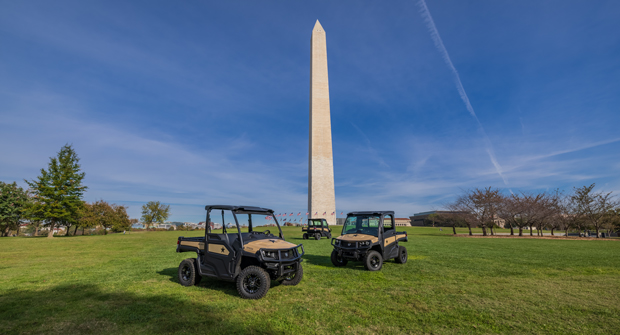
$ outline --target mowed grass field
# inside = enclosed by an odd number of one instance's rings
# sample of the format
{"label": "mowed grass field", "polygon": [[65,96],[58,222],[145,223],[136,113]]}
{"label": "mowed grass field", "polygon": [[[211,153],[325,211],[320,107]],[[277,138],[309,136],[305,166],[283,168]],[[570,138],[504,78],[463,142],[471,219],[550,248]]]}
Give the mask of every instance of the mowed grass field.
{"label": "mowed grass field", "polygon": [[380,272],[367,272],[360,263],[351,263],[343,268],[333,268],[329,256],[332,249],[329,240],[302,240],[300,228],[283,228],[287,241],[305,244],[304,278],[298,286],[281,286],[275,282],[265,298],[255,301],[240,299],[234,284],[206,278],[197,287],[182,287],[177,280],[177,266],[182,259],[196,256],[190,253],[175,254],[177,236],[200,236],[205,232],[134,232],[124,235],[42,238],[0,238],[0,334],[58,333],[63,334],[207,333],[272,334],[288,333],[303,334],[492,333],[616,334],[620,332],[620,241],[483,238],[452,237],[449,229],[407,227],[410,242],[404,243],[409,252],[409,261],[403,265],[387,260]]}

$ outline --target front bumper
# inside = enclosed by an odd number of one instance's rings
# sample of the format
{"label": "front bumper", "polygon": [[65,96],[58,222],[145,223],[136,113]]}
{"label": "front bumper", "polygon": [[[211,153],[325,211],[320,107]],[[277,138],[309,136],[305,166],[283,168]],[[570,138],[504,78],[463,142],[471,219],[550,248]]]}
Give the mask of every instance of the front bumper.
{"label": "front bumper", "polygon": [[[298,245],[288,249],[275,249],[261,248],[257,253],[259,261],[265,265],[267,269],[274,271],[276,278],[280,278],[285,276],[290,273],[296,272],[298,267],[303,260],[301,259],[305,252],[302,244]],[[272,253],[277,254],[277,258],[267,256],[268,253]],[[289,257],[285,257],[288,252]],[[298,251],[301,247],[301,252]]]}
{"label": "front bumper", "polygon": [[370,248],[371,248],[372,244],[362,246],[360,245],[362,241],[350,242],[345,242],[341,241],[337,246],[336,242],[337,238],[332,238],[331,243],[334,248],[340,257],[347,259],[351,259],[358,260],[364,257]]}

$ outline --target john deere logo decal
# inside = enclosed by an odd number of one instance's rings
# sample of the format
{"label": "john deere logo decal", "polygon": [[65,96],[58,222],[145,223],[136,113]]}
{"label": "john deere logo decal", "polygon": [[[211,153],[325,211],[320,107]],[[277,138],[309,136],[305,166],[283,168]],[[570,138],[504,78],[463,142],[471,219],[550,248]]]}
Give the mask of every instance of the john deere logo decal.
{"label": "john deere logo decal", "polygon": [[222,254],[224,252],[225,250],[225,249],[223,246],[221,249]]}

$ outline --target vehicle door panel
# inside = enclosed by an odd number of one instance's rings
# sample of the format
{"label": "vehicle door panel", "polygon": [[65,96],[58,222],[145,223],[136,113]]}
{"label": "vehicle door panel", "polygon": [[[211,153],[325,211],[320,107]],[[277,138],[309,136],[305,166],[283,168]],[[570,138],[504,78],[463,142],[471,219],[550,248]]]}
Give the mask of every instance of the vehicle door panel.
{"label": "vehicle door panel", "polygon": [[[386,216],[384,219],[384,232],[383,236],[384,240],[384,259],[395,258],[398,254],[398,249],[397,238],[394,225],[391,216]],[[385,227],[387,223],[388,227]],[[388,226],[391,225],[391,228]]]}
{"label": "vehicle door panel", "polygon": [[219,277],[230,278],[233,271],[232,266],[235,254],[233,248],[227,243],[226,238],[223,234],[211,234],[207,234],[207,239],[205,249],[205,265],[212,267],[213,269]]}

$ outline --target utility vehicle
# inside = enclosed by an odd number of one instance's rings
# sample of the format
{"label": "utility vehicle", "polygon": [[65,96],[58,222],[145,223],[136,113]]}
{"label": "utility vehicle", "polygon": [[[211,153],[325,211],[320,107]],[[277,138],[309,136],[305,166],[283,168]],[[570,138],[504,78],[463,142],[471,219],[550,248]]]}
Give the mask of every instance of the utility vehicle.
{"label": "utility vehicle", "polygon": [[348,213],[343,227],[342,234],[336,238],[333,238],[331,242],[334,248],[331,254],[331,260],[334,265],[338,267],[344,266],[350,261],[362,261],[367,270],[374,271],[381,270],[384,260],[393,258],[398,263],[404,264],[407,260],[407,249],[403,246],[398,245],[400,241],[408,241],[408,237],[406,232],[395,232],[394,211],[363,211]]}
{"label": "utility vehicle", "polygon": [[[185,259],[180,263],[178,271],[180,283],[185,286],[197,285],[203,277],[211,277],[235,283],[241,297],[248,299],[259,299],[266,295],[270,287],[271,280],[275,280],[284,285],[297,285],[303,277],[302,258],[305,252],[302,244],[297,245],[285,241],[279,224],[271,209],[248,206],[213,205],[204,207],[207,211],[206,222],[208,228],[221,218],[221,229],[206,229],[204,237],[179,237],[177,243],[177,252],[196,252],[197,257]],[[241,225],[247,226],[248,232],[241,232]],[[265,228],[277,229],[274,233]]]}
{"label": "utility vehicle", "polygon": [[302,232],[304,232],[303,239],[307,239],[313,236],[317,240],[321,240],[321,237],[331,238],[331,230],[328,225],[327,221],[324,219],[308,219],[308,227],[302,227]]}

